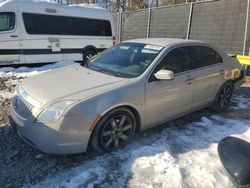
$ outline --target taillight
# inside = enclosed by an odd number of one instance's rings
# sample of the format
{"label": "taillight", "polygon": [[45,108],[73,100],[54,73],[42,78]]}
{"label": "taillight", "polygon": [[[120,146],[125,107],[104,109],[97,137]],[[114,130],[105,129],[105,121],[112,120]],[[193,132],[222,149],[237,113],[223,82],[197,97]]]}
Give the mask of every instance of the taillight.
{"label": "taillight", "polygon": [[116,37],[114,35],[112,38],[113,46],[116,44]]}

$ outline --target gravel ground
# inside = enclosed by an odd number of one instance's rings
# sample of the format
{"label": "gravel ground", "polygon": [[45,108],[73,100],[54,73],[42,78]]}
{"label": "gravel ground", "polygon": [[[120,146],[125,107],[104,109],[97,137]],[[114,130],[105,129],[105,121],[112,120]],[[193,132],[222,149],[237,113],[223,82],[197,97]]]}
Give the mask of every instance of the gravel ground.
{"label": "gravel ground", "polygon": [[[45,154],[25,144],[14,132],[8,121],[10,99],[9,96],[3,97],[0,96],[0,104],[1,108],[0,113],[0,188],[9,187],[19,187],[36,184],[44,180],[48,175],[53,176],[73,168],[93,157],[91,154],[65,155],[51,155]],[[1,76],[0,81],[0,94],[3,90],[11,95],[14,92],[15,84],[20,81],[25,77],[18,77],[9,75],[11,76]],[[203,116],[212,113],[207,110],[204,110],[197,112],[169,123],[168,126],[174,127],[184,123],[195,121]],[[136,136],[135,140],[141,139],[148,135],[162,131],[162,126],[153,129],[149,130]],[[236,95],[242,95],[250,97],[250,85],[248,84],[239,89],[236,93]],[[249,113],[239,112],[237,116],[243,116],[246,118],[250,118]],[[223,115],[228,116],[233,115],[229,110]]]}
{"label": "gravel ground", "polygon": [[[58,156],[45,154],[29,146],[21,140],[11,127],[8,120],[10,100],[9,98],[4,98],[0,96],[0,108],[1,106],[0,115],[0,188],[9,187],[20,187],[28,183],[34,184],[39,182],[49,174],[53,174],[59,171],[63,171],[63,169],[67,169],[78,165],[82,161],[89,157],[89,156],[85,154],[75,155],[62,155]],[[15,88],[15,84],[23,79],[23,77],[4,76],[0,78],[0,91],[4,91],[8,93],[13,93]]]}

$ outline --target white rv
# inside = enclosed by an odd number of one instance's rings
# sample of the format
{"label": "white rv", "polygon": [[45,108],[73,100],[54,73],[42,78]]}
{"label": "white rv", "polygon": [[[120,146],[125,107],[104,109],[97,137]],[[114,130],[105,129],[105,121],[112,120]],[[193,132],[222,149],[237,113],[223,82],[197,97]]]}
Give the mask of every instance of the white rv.
{"label": "white rv", "polygon": [[108,11],[106,9],[88,6],[62,4],[50,1],[22,0],[0,0],[0,65],[18,63],[44,63],[55,62],[65,60],[81,61],[112,46],[115,40],[114,33],[114,28],[112,14]]}

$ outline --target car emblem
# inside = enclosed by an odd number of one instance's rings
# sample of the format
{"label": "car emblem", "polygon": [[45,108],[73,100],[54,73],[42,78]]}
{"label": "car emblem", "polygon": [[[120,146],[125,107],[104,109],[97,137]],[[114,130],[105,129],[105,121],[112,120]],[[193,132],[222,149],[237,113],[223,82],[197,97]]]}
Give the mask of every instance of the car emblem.
{"label": "car emblem", "polygon": [[20,106],[20,100],[21,99],[17,98],[13,101],[13,108],[16,109]]}

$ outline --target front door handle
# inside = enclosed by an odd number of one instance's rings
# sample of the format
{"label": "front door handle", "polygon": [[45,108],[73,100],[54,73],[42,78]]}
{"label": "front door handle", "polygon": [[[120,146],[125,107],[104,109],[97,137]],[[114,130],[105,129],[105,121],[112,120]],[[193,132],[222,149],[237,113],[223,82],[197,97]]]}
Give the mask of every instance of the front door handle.
{"label": "front door handle", "polygon": [[11,38],[17,38],[19,36],[17,35],[10,35]]}

